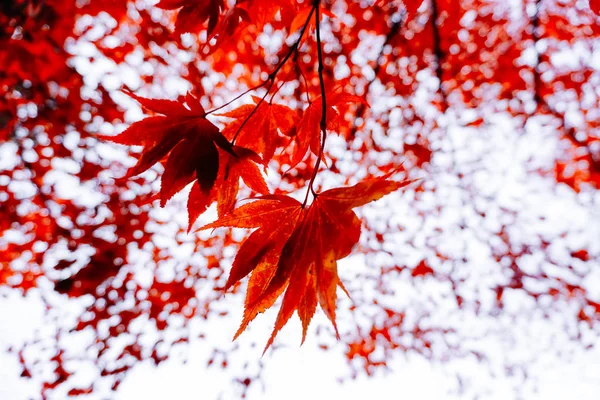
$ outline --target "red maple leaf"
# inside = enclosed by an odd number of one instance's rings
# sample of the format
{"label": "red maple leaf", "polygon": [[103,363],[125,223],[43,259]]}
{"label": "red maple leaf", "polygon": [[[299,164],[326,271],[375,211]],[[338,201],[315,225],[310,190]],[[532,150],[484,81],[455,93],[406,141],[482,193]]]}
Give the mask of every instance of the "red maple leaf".
{"label": "red maple leaf", "polygon": [[263,163],[258,155],[251,150],[238,146],[233,146],[234,156],[229,153],[222,151],[220,153],[221,161],[218,175],[212,190],[207,193],[202,191],[198,183],[194,184],[188,198],[188,231],[201,213],[202,214],[212,202],[216,201],[218,215],[221,216],[233,210],[239,189],[239,183],[240,179],[251,189],[255,192],[262,194],[268,194],[269,190],[257,164]]}
{"label": "red maple leaf", "polygon": [[140,102],[144,108],[163,115],[149,117],[133,124],[121,134],[105,138],[117,143],[127,145],[142,145],[143,149],[137,164],[128,171],[128,177],[140,174],[166,157],[165,168],[161,183],[160,198],[162,207],[174,195],[196,179],[187,204],[190,215],[190,226],[195,220],[213,201],[218,200],[220,215],[231,210],[234,206],[239,187],[240,177],[252,189],[262,194],[268,193],[268,189],[257,166],[262,161],[256,153],[242,147],[232,145],[222,134],[217,127],[205,118],[205,112],[196,98],[189,94],[186,97],[185,105],[177,101],[144,98],[131,93],[127,93],[133,98]]}
{"label": "red maple leaf", "polygon": [[209,32],[209,38],[216,38],[214,44],[210,46],[212,50],[218,48],[225,40],[233,38],[236,32],[241,32],[245,26],[249,25],[250,18],[246,9],[239,7],[234,7],[227,12],[219,22],[215,29],[211,32]]}
{"label": "red maple leaf", "polygon": [[239,182],[240,178],[251,190],[264,195],[269,193],[266,183],[257,165],[263,162],[259,156],[253,151],[243,147],[237,146],[233,146],[235,156],[225,152],[222,153],[225,160],[216,185],[218,196],[218,214],[223,215],[233,209],[239,188]]}
{"label": "red maple leaf", "polygon": [[[312,13],[313,17],[308,21],[307,30],[310,32],[314,31],[316,25],[314,17],[314,6],[311,5],[302,9],[303,10],[298,11],[296,15],[292,21],[289,28],[289,33],[290,35],[300,30],[305,24]],[[321,16],[323,15],[336,20],[336,16],[329,10],[319,5],[319,12]]]}
{"label": "red maple leaf", "polygon": [[128,92],[127,94],[138,101],[144,108],[163,115],[149,117],[135,123],[119,135],[111,137],[104,137],[116,143],[127,145],[143,145],[143,151],[136,165],[129,170],[127,176],[135,176],[145,171],[169,154],[165,167],[161,188],[161,205],[165,204],[172,196],[196,178],[203,193],[209,193],[217,177],[219,162],[218,146],[234,155],[233,148],[217,127],[205,118],[205,111],[196,98],[189,94],[186,98],[186,105],[176,101],[160,99],[147,99]]}
{"label": "red maple leaf", "polygon": [[596,15],[600,15],[600,0],[589,0],[589,4],[590,8]]}
{"label": "red maple leaf", "polygon": [[155,6],[167,10],[174,10],[179,9],[176,22],[175,33],[195,32],[201,26],[207,22],[207,31],[209,35],[213,32],[219,21],[220,14],[225,5],[223,0],[211,0],[207,1],[197,0],[162,0]]}
{"label": "red maple leaf", "polygon": [[318,302],[337,331],[335,312],[337,295],[336,288],[342,286],[337,273],[337,260],[348,256],[360,237],[361,223],[352,209],[376,200],[393,191],[407,185],[409,181],[399,182],[391,181],[385,176],[364,181],[352,187],[331,189],[319,194],[308,208],[288,196],[278,195],[266,196],[242,206],[216,221],[201,228],[206,229],[221,227],[257,228],[242,245],[234,261],[226,289],[252,272],[248,285],[243,321],[235,337],[242,333],[257,314],[272,306],[278,297],[285,291],[282,304],[271,336],[265,350],[271,345],[277,333],[287,322],[296,310],[303,324],[303,341]]}
{"label": "red maple leaf", "polygon": [[425,260],[422,260],[412,271],[412,273],[411,273],[413,277],[429,275],[434,273],[434,270],[429,266]]}
{"label": "red maple leaf", "polygon": [[[321,97],[321,96],[312,101],[308,108],[304,112],[303,116],[297,128],[297,134],[294,139],[296,147],[290,161],[290,168],[294,167],[303,160],[309,147],[314,154],[319,154],[321,133],[320,122],[323,111]],[[332,91],[326,95],[326,103],[327,107],[326,114],[327,130],[336,131],[339,129],[341,117],[337,108],[349,103],[362,103],[367,104],[363,99],[357,96],[341,92]]]}
{"label": "red maple leaf", "polygon": [[229,112],[224,113],[219,115],[234,119],[223,130],[223,134],[228,138],[233,138],[236,134],[238,135],[236,143],[253,150],[261,155],[265,163],[272,159],[278,144],[281,140],[280,133],[286,136],[289,136],[298,122],[299,118],[296,112],[290,108],[286,106],[263,101],[258,97],[253,97],[254,105],[243,105]]}
{"label": "red maple leaf", "polygon": [[280,29],[288,26],[290,22],[296,15],[296,4],[292,3],[287,0],[238,0],[236,3],[236,7],[243,7],[247,9],[253,24],[256,26],[258,31],[262,31],[265,25],[269,24],[276,29]]}

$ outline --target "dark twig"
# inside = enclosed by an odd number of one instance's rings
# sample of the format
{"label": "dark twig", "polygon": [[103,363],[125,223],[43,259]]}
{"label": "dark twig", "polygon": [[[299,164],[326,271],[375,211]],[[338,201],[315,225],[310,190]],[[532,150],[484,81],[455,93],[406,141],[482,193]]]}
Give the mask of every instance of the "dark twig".
{"label": "dark twig", "polygon": [[[243,128],[246,124],[256,112],[265,99],[273,85],[275,81],[276,76],[289,59],[298,49],[300,45],[303,36],[306,30],[311,18],[313,13],[315,12],[315,8],[318,8],[318,2],[317,6],[312,8],[306,21],[301,29],[300,34],[298,38],[295,42],[290,48],[286,55],[278,64],[274,70],[270,73],[268,77],[259,87],[269,82],[269,86],[267,89],[265,94],[249,115],[245,119],[238,129],[233,138],[231,142],[233,145],[239,134]],[[317,14],[318,16],[318,9]]]}
{"label": "dark twig", "polygon": [[303,203],[303,207],[306,205],[309,192],[312,192],[313,196],[317,196],[313,186],[323,155],[327,135],[326,131],[327,127],[327,108],[325,86],[323,73],[324,67],[320,31],[320,25],[319,4],[320,0],[315,0],[314,7],[316,11],[315,17],[316,27],[317,52],[318,56],[318,71],[321,95],[322,113],[320,123],[320,127],[322,135],[321,143],[318,155],[309,184],[309,190],[307,192],[305,199]]}
{"label": "dark twig", "polygon": [[[377,79],[383,63],[384,53],[385,48],[399,32],[404,22],[406,13],[405,12],[398,21],[394,22],[387,35],[383,44],[382,45],[376,60],[375,66],[373,70],[373,78],[369,80],[365,86],[363,96],[364,94],[365,100],[370,91],[371,86]],[[360,103],[357,108],[352,128],[349,137],[351,141],[355,136],[359,127],[356,122],[359,119],[363,117],[366,110],[366,107],[364,103]]]}
{"label": "dark twig", "polygon": [[594,153],[584,141],[577,137],[577,130],[572,126],[568,126],[565,116],[548,103],[541,93],[544,85],[541,78],[541,74],[542,52],[537,49],[537,44],[540,39],[540,24],[539,15],[542,0],[535,0],[535,10],[530,22],[532,31],[531,35],[533,42],[533,47],[536,53],[536,59],[535,64],[532,69],[533,75],[533,79],[534,101],[536,105],[536,109],[541,110],[557,118],[569,139],[581,146],[585,148],[590,158],[591,168],[600,170],[600,156]]}
{"label": "dark twig", "polygon": [[446,53],[441,46],[441,37],[438,24],[439,12],[437,5],[437,0],[431,0],[431,23],[433,35],[433,51],[436,58],[436,75],[439,81],[439,91],[441,98],[442,111],[445,112],[448,108],[447,96],[443,87],[443,64],[446,57]]}
{"label": "dark twig", "polygon": [[[298,76],[298,79],[302,78],[304,84],[304,88],[307,100],[310,104],[310,96],[309,91],[308,82],[304,73],[298,61],[299,56],[299,52],[297,49],[296,52],[294,56],[294,61],[296,72]],[[301,97],[299,97],[299,100],[301,100]]]}
{"label": "dark twig", "polygon": [[260,88],[266,84],[270,80],[268,79],[263,82],[259,84],[248,89],[242,93],[231,100],[220,106],[209,111],[204,114],[208,115],[228,106],[242,97],[251,92]]}
{"label": "dark twig", "polygon": [[535,0],[535,10],[534,14],[531,19],[531,26],[532,30],[531,35],[532,35],[533,45],[536,55],[536,59],[535,64],[533,68],[534,82],[534,100],[538,106],[538,107],[545,103],[545,102],[540,93],[540,90],[542,86],[540,66],[542,61],[542,54],[537,49],[537,44],[540,40],[539,33],[539,11],[541,0]]}

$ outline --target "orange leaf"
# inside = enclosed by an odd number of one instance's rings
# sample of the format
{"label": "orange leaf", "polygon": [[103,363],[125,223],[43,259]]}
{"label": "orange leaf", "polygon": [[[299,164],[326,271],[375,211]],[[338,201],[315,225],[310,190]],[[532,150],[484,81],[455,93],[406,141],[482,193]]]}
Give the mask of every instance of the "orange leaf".
{"label": "orange leaf", "polygon": [[[303,160],[309,147],[314,154],[319,154],[321,133],[320,123],[323,111],[320,95],[309,106],[304,112],[304,114],[298,126],[297,133],[295,139],[296,147],[293,155],[290,161],[290,168],[294,167]],[[327,130],[335,131],[339,128],[340,120],[340,114],[336,108],[349,103],[362,103],[366,104],[362,98],[342,92],[333,91],[326,95],[327,115],[326,120],[327,126]]]}
{"label": "orange leaf", "polygon": [[249,22],[250,18],[247,11],[240,7],[234,7],[227,12],[214,30],[212,37],[216,38],[214,45],[210,46],[213,48],[217,48],[228,39],[232,38],[236,32],[240,32]]}
{"label": "orange leaf", "polygon": [[[289,30],[290,35],[300,30],[305,24],[314,6],[308,6],[297,13],[291,23]],[[331,11],[320,6],[319,8],[320,18],[324,15],[330,18],[337,18]],[[307,31],[310,32],[315,29],[315,16],[313,11],[310,21],[307,26]]]}
{"label": "orange leaf", "polygon": [[289,26],[289,22],[293,19],[295,12],[296,4],[292,3],[287,0],[255,0],[253,1],[239,1],[236,3],[236,7],[245,7],[248,11],[248,13],[252,22],[256,27],[258,31],[262,31],[265,25],[269,24],[276,29]]}
{"label": "orange leaf", "polygon": [[251,150],[238,146],[232,146],[235,156],[225,152],[222,153],[224,162],[219,174],[219,178],[216,183],[218,210],[219,215],[223,215],[229,212],[234,208],[237,195],[239,188],[239,180],[242,179],[246,185],[255,192],[262,194],[268,194],[269,190],[257,164],[262,162],[261,158]]}
{"label": "orange leaf", "polygon": [[174,10],[179,9],[176,22],[175,33],[195,32],[200,26],[207,22],[207,32],[210,34],[215,28],[219,20],[220,13],[225,5],[223,0],[200,1],[196,0],[162,0],[155,6],[167,10]]}
{"label": "orange leaf", "polygon": [[261,154],[265,163],[272,159],[276,149],[278,142],[280,142],[280,133],[286,136],[288,136],[297,123],[299,119],[295,111],[288,107],[263,101],[257,97],[253,97],[255,105],[245,105],[226,113],[219,115],[235,119],[223,129],[223,134],[228,138],[233,138],[235,134],[239,131],[236,143]]}
{"label": "orange leaf", "polygon": [[211,224],[203,226],[200,230],[221,227],[259,228],[249,236],[240,248],[232,267],[225,289],[230,287],[262,264],[270,266],[274,271],[282,249],[295,227],[297,218],[301,215],[301,204],[297,201],[286,196],[271,195],[263,197],[242,206]]}
{"label": "orange leaf", "polygon": [[226,287],[230,287],[245,276],[251,273],[247,291],[243,321],[235,337],[239,335],[257,315],[273,305],[278,297],[285,291],[282,304],[276,320],[274,329],[264,351],[271,345],[277,334],[296,310],[303,325],[303,341],[318,302],[334,326],[338,338],[335,312],[338,286],[342,286],[337,273],[337,261],[347,256],[360,238],[361,222],[351,208],[366,204],[404,186],[408,183],[388,180],[386,176],[364,181],[352,187],[331,189],[318,195],[309,207],[304,207],[297,201],[289,197],[280,195],[268,195],[240,207],[211,224],[206,225],[202,229],[222,227],[257,228],[243,243],[235,259]]}
{"label": "orange leaf", "polygon": [[422,260],[412,271],[412,275],[413,277],[429,275],[434,273],[434,270],[427,264],[425,260]]}
{"label": "orange leaf", "polygon": [[600,15],[600,0],[589,0],[589,4],[590,8],[596,15]]}
{"label": "orange leaf", "polygon": [[197,181],[193,185],[188,197],[187,207],[188,213],[188,232],[190,231],[193,224],[201,214],[205,212],[213,200],[210,196],[203,193]]}
{"label": "orange leaf", "polygon": [[262,163],[260,157],[251,150],[238,146],[233,146],[213,124],[205,118],[205,112],[198,100],[190,94],[186,96],[185,105],[179,102],[161,99],[148,99],[126,92],[149,111],[165,115],[150,117],[135,123],[119,135],[112,137],[102,137],[114,142],[127,145],[143,145],[142,153],[136,165],[128,171],[127,176],[133,176],[141,173],[168,156],[161,184],[160,198],[162,207],[174,195],[190,183],[197,180],[189,195],[188,210],[190,227],[197,218],[213,201],[217,200],[219,214],[222,215],[234,209],[240,178],[254,191],[263,194],[269,193],[268,188],[257,165]]}

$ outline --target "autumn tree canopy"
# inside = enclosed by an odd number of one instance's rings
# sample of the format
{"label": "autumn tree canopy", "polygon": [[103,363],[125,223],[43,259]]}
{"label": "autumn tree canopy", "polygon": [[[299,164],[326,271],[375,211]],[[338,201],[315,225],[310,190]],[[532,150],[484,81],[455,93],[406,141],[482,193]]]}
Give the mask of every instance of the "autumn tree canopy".
{"label": "autumn tree canopy", "polygon": [[[599,1],[595,0],[413,0],[216,0],[106,1],[13,0],[0,5],[0,297],[33,299],[43,305],[47,329],[35,332],[19,343],[2,345],[2,351],[18,359],[23,377],[37,382],[41,399],[114,391],[140,361],[164,362],[175,348],[197,340],[212,348],[208,366],[230,368],[232,354],[245,360],[243,371],[232,378],[241,394],[261,379],[260,372],[294,313],[301,321],[301,342],[315,337],[324,351],[345,353],[351,376],[374,373],[400,354],[414,353],[436,361],[473,357],[490,368],[527,369],[529,365],[509,352],[500,360],[492,359],[479,344],[488,335],[526,330],[539,321],[550,341],[564,341],[567,350],[594,348],[600,336],[600,126]],[[218,334],[240,339],[226,345],[210,342],[212,321],[234,318],[240,328]],[[82,385],[73,362],[91,365],[93,379]],[[250,334],[255,325],[268,327],[270,338]]]}

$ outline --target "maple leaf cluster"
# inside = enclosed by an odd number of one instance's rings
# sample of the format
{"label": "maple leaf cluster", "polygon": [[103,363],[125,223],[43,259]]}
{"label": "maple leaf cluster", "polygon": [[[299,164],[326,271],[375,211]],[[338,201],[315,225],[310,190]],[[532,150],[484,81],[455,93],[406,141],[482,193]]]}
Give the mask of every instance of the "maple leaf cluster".
{"label": "maple leaf cluster", "polygon": [[[239,335],[256,315],[270,307],[285,290],[283,301],[268,348],[278,332],[296,310],[303,324],[303,339],[318,302],[334,326],[338,337],[335,319],[336,287],[342,286],[337,273],[337,260],[347,256],[359,239],[361,222],[351,209],[362,206],[406,185],[409,181],[397,182],[383,177],[366,180],[352,187],[332,189],[314,195],[314,201],[308,206],[286,195],[271,195],[258,166],[274,157],[278,142],[284,147],[281,136],[287,137],[298,121],[297,114],[286,106],[266,103],[255,97],[255,105],[246,105],[220,115],[234,119],[222,132],[206,118],[206,112],[195,97],[188,93],[184,103],[160,99],[149,99],[128,93],[148,110],[162,115],[151,116],[133,124],[119,135],[105,138],[116,143],[143,147],[137,162],[128,172],[127,176],[139,175],[160,161],[164,162],[164,172],[161,181],[160,202],[163,206],[176,193],[193,182],[188,201],[189,229],[197,218],[215,200],[220,219],[200,229],[223,227],[256,229],[242,244],[234,261],[225,289],[229,288],[250,273],[243,321],[235,337]],[[295,140],[296,151],[291,158],[291,167],[301,162],[309,148],[315,155],[319,153],[319,127],[322,116],[320,99],[309,106],[300,120]],[[339,104],[361,100],[355,96],[333,93],[327,106],[327,128],[334,129],[339,123],[339,115],[335,108]],[[262,196],[235,209],[240,179],[251,189]],[[247,147],[232,144],[235,139]]]}
{"label": "maple leaf cluster", "polygon": [[[211,203],[216,202],[219,219],[202,229],[222,227],[256,229],[241,246],[233,264],[225,290],[250,274],[242,323],[235,337],[239,335],[257,314],[272,306],[284,292],[283,301],[268,348],[278,332],[296,310],[303,324],[303,339],[318,302],[337,330],[335,319],[336,286],[341,285],[337,273],[337,260],[347,256],[360,237],[360,222],[351,209],[368,203],[407,184],[380,178],[364,181],[350,188],[334,189],[317,194],[312,187],[324,154],[326,132],[340,130],[341,117],[337,107],[355,103],[363,110],[367,104],[362,98],[337,90],[326,92],[325,85],[319,24],[323,15],[332,18],[336,17],[318,1],[298,11],[292,19],[289,3],[277,1],[241,1],[231,6],[220,0],[204,4],[188,0],[162,0],[155,7],[175,11],[175,33],[195,32],[204,28],[206,35],[204,42],[214,50],[225,40],[230,39],[250,25],[261,30],[270,19],[283,21],[290,34],[298,33],[298,37],[266,80],[250,90],[267,86],[263,97],[253,96],[253,103],[216,115],[228,119],[222,131],[206,117],[223,106],[207,113],[197,98],[188,93],[182,102],[160,99],[149,99],[127,92],[146,109],[158,114],[135,123],[118,136],[107,138],[117,143],[144,147],[137,163],[129,172],[128,176],[138,175],[160,161],[164,166],[159,199],[162,206],[175,194],[193,182],[188,199],[188,230]],[[315,32],[321,93],[301,112],[265,99],[292,54],[298,54],[304,36]],[[258,166],[266,167],[274,159],[291,170],[304,160],[309,149],[317,158],[303,204],[286,195],[271,195]],[[241,180],[255,193],[262,195],[258,199],[235,209]],[[416,13],[422,1],[406,3],[407,21]],[[406,144],[406,150],[418,154],[428,149]],[[443,79],[443,70],[439,64],[436,71],[438,78]],[[309,191],[313,193],[315,201],[307,205]],[[443,109],[447,108],[446,95],[442,89]],[[435,3],[432,11],[435,20],[439,11]],[[433,49],[440,58],[439,49]]]}
{"label": "maple leaf cluster", "polygon": [[225,289],[229,288],[251,272],[246,297],[243,321],[235,337],[239,335],[256,315],[272,306],[279,295],[285,292],[273,333],[267,344],[268,349],[279,330],[284,326],[296,310],[302,322],[304,342],[307,329],[318,303],[332,323],[339,339],[335,317],[336,291],[338,286],[345,290],[337,274],[337,261],[349,255],[360,237],[361,223],[352,209],[376,200],[393,191],[405,186],[407,182],[395,182],[382,177],[363,181],[351,187],[331,189],[318,194],[310,206],[306,207],[298,201],[288,196],[278,195],[264,196],[240,207],[220,219],[201,228],[206,229],[222,227],[230,227],[250,229],[257,228],[242,244],[233,264]]}
{"label": "maple leaf cluster", "polygon": [[267,193],[268,189],[257,165],[261,161],[259,156],[251,150],[231,144],[223,135],[216,126],[206,119],[204,110],[196,98],[188,94],[185,104],[170,100],[148,99],[129,93],[132,97],[139,101],[146,109],[163,115],[150,117],[133,124],[120,135],[107,138],[119,144],[143,146],[142,153],[136,165],[129,170],[128,176],[135,176],[145,171],[161,160],[166,159],[164,172],[161,183],[160,202],[163,206],[175,194],[194,181],[188,204],[190,216],[190,226],[195,220],[213,201],[217,201],[220,214],[227,212],[233,208],[238,191],[240,176],[251,189],[259,193]]}
{"label": "maple leaf cluster", "polygon": [[[312,187],[324,154],[326,131],[338,131],[341,118],[337,108],[352,103],[367,105],[361,98],[338,90],[325,93],[324,78],[320,72],[321,95],[312,101],[299,117],[297,112],[284,105],[265,101],[279,71],[294,52],[298,53],[304,33],[316,30],[319,70],[323,68],[320,38],[320,15],[335,16],[316,1],[297,14],[291,22],[290,33],[301,32],[296,42],[269,76],[266,94],[261,98],[253,96],[255,102],[218,115],[231,119],[222,131],[207,119],[207,114],[197,98],[189,93],[183,102],[146,98],[127,92],[146,109],[158,114],[135,123],[118,136],[106,138],[120,144],[142,146],[142,152],[136,165],[128,171],[128,176],[138,175],[162,160],[165,170],[161,180],[160,199],[162,207],[177,192],[194,181],[188,200],[188,230],[203,211],[216,200],[220,219],[204,228],[228,227],[256,229],[241,246],[233,264],[225,289],[229,288],[250,273],[243,321],[235,337],[239,335],[257,314],[272,306],[284,291],[283,301],[268,348],[278,332],[296,310],[303,324],[303,342],[318,301],[334,326],[338,337],[335,319],[336,287],[342,286],[337,273],[337,261],[350,253],[360,236],[360,221],[351,209],[377,199],[407,184],[380,178],[364,181],[350,188],[333,189],[317,194]],[[186,0],[162,0],[156,6],[167,10],[178,9],[175,33],[190,32],[205,24],[208,40],[218,35],[217,42],[237,30],[240,21],[249,22],[248,12],[253,10],[263,16],[286,14],[279,4],[263,5],[260,10],[254,10],[258,2],[241,2],[226,12],[224,2],[217,1],[204,5]],[[290,170],[304,160],[309,149],[317,158],[304,203],[283,195],[270,195],[258,165],[266,165],[275,157],[277,148],[293,147],[293,152],[285,161]],[[240,179],[254,192],[262,195],[259,199],[235,209]],[[307,207],[308,191],[312,191],[315,200]]]}

